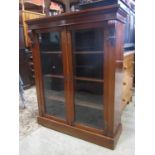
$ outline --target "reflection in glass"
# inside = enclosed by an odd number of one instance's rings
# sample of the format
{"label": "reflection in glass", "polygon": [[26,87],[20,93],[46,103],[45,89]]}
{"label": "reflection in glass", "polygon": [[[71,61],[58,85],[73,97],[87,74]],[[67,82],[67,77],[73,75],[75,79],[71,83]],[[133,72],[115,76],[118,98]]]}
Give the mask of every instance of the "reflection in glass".
{"label": "reflection in glass", "polygon": [[42,52],[47,51],[60,51],[61,48],[60,43],[60,33],[58,32],[52,32],[48,33],[40,33],[39,37],[40,43],[40,48]]}

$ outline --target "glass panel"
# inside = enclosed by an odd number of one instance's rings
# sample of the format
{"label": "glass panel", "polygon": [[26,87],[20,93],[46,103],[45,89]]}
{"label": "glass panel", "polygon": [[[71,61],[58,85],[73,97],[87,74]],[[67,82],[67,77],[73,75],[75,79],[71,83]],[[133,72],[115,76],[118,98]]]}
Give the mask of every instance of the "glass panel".
{"label": "glass panel", "polygon": [[41,45],[40,43],[40,48],[42,52],[47,51],[59,51],[61,50],[60,41],[60,37],[61,39],[60,34],[59,32],[52,32],[50,33],[41,33],[39,38]]}
{"label": "glass panel", "polygon": [[97,51],[102,49],[103,40],[102,38],[102,34],[100,29],[86,29],[84,30],[78,30],[73,33],[74,40],[74,44],[75,52],[82,51]]}
{"label": "glass panel", "polygon": [[45,101],[45,105],[46,113],[50,115],[62,118],[65,118],[65,106],[64,102],[65,104],[64,93],[64,83],[63,79],[48,77],[44,76],[44,89]]}
{"label": "glass panel", "polygon": [[85,81],[75,80],[75,116],[75,120],[76,122],[84,124],[88,126],[91,126],[96,128],[103,129],[103,96],[103,87],[101,83],[95,82],[89,82]]}
{"label": "glass panel", "polygon": [[74,78],[74,84],[75,94],[74,98],[75,108],[75,122],[88,126],[95,128],[102,129],[104,128],[103,107],[103,34],[101,29],[97,28],[98,29],[92,29],[82,30],[72,31],[73,42],[73,46]]}
{"label": "glass panel", "polygon": [[75,59],[74,57],[74,67],[75,65],[74,71],[76,76],[82,77],[97,78],[102,79],[103,77],[103,53],[100,53],[96,54],[78,54],[74,55]]}
{"label": "glass panel", "polygon": [[62,57],[62,53],[57,53],[59,54],[55,53],[49,53],[45,54],[47,53],[43,53],[41,54],[42,64],[42,74],[56,74],[61,75],[63,74],[63,70]]}
{"label": "glass panel", "polygon": [[45,105],[45,110],[46,114],[50,115],[63,119],[65,119],[66,115],[65,105],[64,86],[63,64],[62,62],[63,58],[61,57],[63,57],[60,44],[60,32],[52,32],[48,33],[41,33],[39,34],[40,46],[40,50],[42,71],[43,85],[44,89]]}

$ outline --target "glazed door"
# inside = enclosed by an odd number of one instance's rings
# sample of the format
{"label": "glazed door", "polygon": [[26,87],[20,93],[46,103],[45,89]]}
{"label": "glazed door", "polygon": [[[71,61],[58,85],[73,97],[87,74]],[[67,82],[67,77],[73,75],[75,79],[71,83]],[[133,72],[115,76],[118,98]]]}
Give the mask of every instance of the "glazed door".
{"label": "glazed door", "polygon": [[103,131],[104,129],[104,105],[103,101],[104,93],[104,66],[103,59],[104,61],[103,42],[104,44],[103,38],[104,32],[102,27],[90,27],[84,26],[79,26],[76,28],[74,27],[70,29],[70,34],[72,50],[73,80],[73,87],[74,91],[73,95],[74,97],[73,101],[74,109],[74,125],[79,127],[88,129],[92,130],[94,129],[99,131]]}
{"label": "glazed door", "polygon": [[48,30],[42,32],[40,31],[38,32],[39,40],[40,53],[41,63],[41,71],[43,92],[44,106],[44,114],[49,117],[66,121],[66,107],[65,88],[65,75],[63,63],[64,59],[64,54],[62,44],[62,30],[52,30],[48,31]]}

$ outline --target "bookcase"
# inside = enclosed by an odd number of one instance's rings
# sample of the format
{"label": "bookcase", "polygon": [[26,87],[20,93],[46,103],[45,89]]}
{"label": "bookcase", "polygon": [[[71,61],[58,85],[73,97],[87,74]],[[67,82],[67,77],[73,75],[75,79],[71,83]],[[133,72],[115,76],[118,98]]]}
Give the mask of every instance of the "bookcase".
{"label": "bookcase", "polygon": [[119,6],[121,5],[111,5],[102,7],[88,9],[73,13],[67,13],[52,17],[46,17],[39,19],[33,19],[27,21],[30,37],[31,35],[31,47],[33,52],[35,76],[39,111],[38,122],[42,125],[49,128],[86,140],[108,148],[114,149],[122,130],[121,119],[122,84],[123,78],[123,54],[124,32],[124,25],[127,12]]}

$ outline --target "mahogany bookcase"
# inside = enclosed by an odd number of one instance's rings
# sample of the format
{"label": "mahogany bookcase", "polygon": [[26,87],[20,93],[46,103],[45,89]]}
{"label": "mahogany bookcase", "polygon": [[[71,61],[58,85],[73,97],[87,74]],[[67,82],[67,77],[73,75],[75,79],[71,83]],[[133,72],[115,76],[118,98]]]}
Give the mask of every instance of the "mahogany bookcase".
{"label": "mahogany bookcase", "polygon": [[121,121],[121,105],[122,91],[123,69],[123,54],[124,32],[124,25],[127,13],[119,4],[88,9],[72,13],[66,13],[61,15],[50,17],[45,17],[38,19],[33,19],[27,21],[33,54],[37,94],[39,110],[38,123],[46,127],[86,140],[111,149],[114,149],[116,143],[121,133],[122,128]]}

